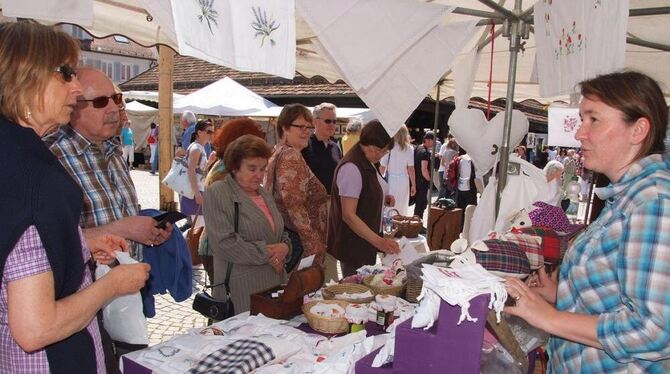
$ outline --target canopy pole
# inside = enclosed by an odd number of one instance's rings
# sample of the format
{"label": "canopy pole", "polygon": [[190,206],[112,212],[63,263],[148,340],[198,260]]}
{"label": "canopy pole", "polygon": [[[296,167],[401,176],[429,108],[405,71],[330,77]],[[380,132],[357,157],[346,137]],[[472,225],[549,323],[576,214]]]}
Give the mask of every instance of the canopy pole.
{"label": "canopy pole", "polygon": [[176,205],[174,198],[174,192],[169,188],[160,182],[164,179],[171,167],[174,152],[173,148],[174,130],[172,123],[173,113],[173,63],[175,51],[168,47],[162,45],[158,47],[159,51],[159,96],[158,94],[159,114],[159,175],[160,209],[166,211],[176,211]]}
{"label": "canopy pole", "polygon": [[[509,37],[510,41],[510,60],[509,65],[504,126],[502,145],[500,149],[500,161],[498,171],[498,181],[496,197],[496,220],[497,220],[502,194],[507,181],[507,173],[509,160],[510,146],[511,127],[513,104],[518,54],[520,48],[521,28],[519,17],[511,17],[507,20],[510,24],[510,33]],[[514,14],[518,15],[522,13],[522,0],[515,0]]]}
{"label": "canopy pole", "polygon": [[[429,165],[430,171],[430,181],[428,193],[428,214],[426,222],[426,227],[430,221],[431,210],[432,202],[432,196],[434,176],[434,167],[436,151],[436,143],[438,123],[439,115],[440,93],[440,88],[443,81],[441,79],[436,85],[435,115],[434,116],[433,132],[435,136],[432,147],[431,160]],[[431,228],[427,227],[427,236],[430,236],[430,232]],[[438,184],[438,191],[440,187]],[[421,174],[421,171],[418,172]]]}

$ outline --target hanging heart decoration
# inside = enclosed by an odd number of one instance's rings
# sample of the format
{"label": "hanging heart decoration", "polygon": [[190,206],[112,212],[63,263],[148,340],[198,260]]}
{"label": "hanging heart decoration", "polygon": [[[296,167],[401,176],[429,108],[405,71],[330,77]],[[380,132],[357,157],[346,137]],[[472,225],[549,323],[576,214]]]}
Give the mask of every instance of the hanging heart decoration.
{"label": "hanging heart decoration", "polygon": [[[493,168],[502,145],[505,111],[500,112],[488,122],[483,111],[476,109],[455,109],[448,121],[450,132],[456,139],[459,145],[466,150],[475,164],[478,175],[483,175]],[[513,110],[510,139],[510,151],[519,144],[528,131],[529,127],[529,122],[526,116],[519,110]]]}

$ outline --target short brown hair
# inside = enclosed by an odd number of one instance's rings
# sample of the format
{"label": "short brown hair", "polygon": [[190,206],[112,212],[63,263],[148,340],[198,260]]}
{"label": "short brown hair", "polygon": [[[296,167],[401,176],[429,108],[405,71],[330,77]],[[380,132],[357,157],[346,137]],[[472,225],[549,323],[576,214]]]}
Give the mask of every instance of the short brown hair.
{"label": "short brown hair", "polygon": [[229,144],[224,154],[224,164],[227,170],[234,172],[239,170],[243,159],[254,158],[259,157],[269,159],[272,153],[271,147],[262,139],[254,135],[247,134],[238,138]]}
{"label": "short brown hair", "polygon": [[361,145],[367,146],[372,145],[382,149],[392,149],[394,144],[393,138],[389,135],[387,131],[383,126],[378,120],[374,119],[365,124],[362,128],[359,141]]}
{"label": "short brown hair", "polygon": [[218,157],[222,159],[227,148],[231,142],[240,137],[247,134],[256,136],[262,139],[265,139],[265,134],[261,129],[259,124],[251,118],[245,117],[241,117],[225,122],[220,128],[215,131],[212,141],[212,145],[216,151]]}
{"label": "short brown hair", "polygon": [[636,157],[636,161],[651,154],[664,153],[665,149],[664,141],[668,123],[668,108],[665,102],[662,91],[656,81],[644,74],[633,71],[626,71],[602,75],[580,83],[581,95],[592,100],[596,99],[622,112],[626,123],[631,124],[641,118],[646,118],[650,123],[649,133],[645,139],[639,153]]}
{"label": "short brown hair", "polygon": [[[0,112],[9,119],[16,122],[20,120],[27,121],[26,114],[32,104],[44,108],[44,91],[56,68],[68,63],[74,68],[78,62],[79,50],[77,42],[71,37],[65,33],[50,27],[31,22],[0,23]],[[33,102],[37,96],[37,102]]]}
{"label": "short brown hair", "polygon": [[308,108],[301,104],[296,103],[294,104],[288,104],[284,106],[277,120],[277,133],[279,138],[282,138],[284,131],[288,129],[291,125],[297,118],[302,117],[307,121],[311,123],[313,122],[313,117]]}

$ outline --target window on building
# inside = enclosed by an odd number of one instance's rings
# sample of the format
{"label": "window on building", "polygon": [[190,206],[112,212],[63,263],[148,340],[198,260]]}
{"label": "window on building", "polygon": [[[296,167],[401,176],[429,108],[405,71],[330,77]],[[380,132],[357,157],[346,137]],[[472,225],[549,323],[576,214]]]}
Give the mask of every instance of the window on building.
{"label": "window on building", "polygon": [[119,43],[128,44],[129,44],[129,40],[124,36],[118,35],[114,35],[114,40]]}

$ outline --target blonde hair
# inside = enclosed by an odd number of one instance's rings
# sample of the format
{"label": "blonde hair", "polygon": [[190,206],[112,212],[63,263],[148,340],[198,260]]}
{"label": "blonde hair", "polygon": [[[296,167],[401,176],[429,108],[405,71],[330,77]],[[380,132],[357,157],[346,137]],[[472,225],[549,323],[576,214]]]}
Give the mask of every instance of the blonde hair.
{"label": "blonde hair", "polygon": [[0,23],[0,113],[14,122],[27,121],[28,113],[32,105],[38,105],[41,110],[44,106],[44,92],[49,81],[58,67],[65,64],[69,64],[74,68],[78,62],[79,50],[77,42],[71,37],[65,33],[50,27],[31,22],[22,21],[15,23]]}
{"label": "blonde hair", "polygon": [[395,143],[399,146],[401,150],[404,150],[408,148],[411,144],[411,138],[410,138],[408,129],[407,129],[406,125],[403,124],[396,133],[393,138]]}

